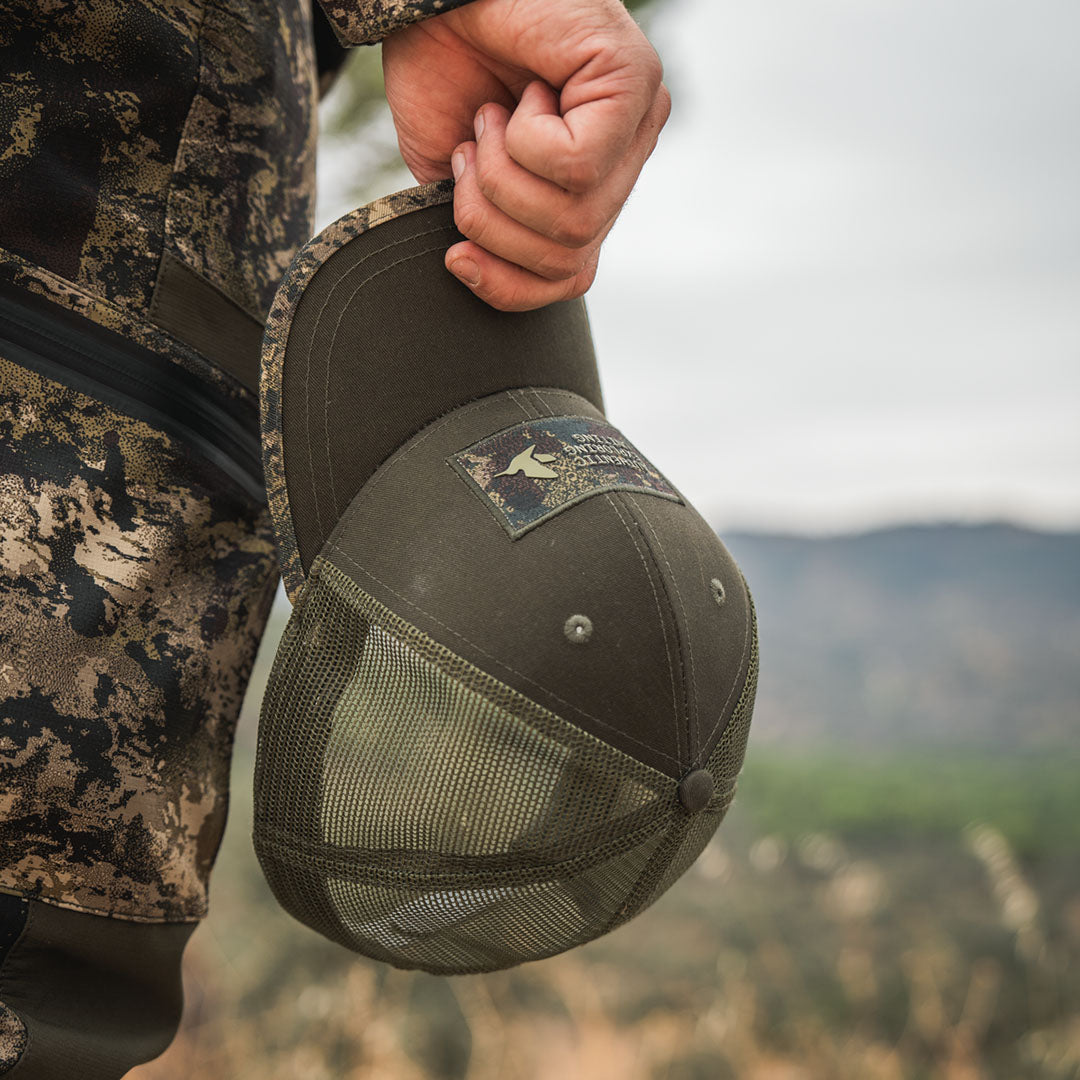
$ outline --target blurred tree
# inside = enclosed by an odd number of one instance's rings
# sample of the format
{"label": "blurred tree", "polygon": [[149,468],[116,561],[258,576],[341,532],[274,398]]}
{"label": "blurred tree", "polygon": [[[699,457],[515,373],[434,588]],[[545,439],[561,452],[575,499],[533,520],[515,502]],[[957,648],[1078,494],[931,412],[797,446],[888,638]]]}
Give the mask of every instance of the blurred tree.
{"label": "blurred tree", "polygon": [[[366,201],[393,188],[405,186],[411,181],[397,151],[396,137],[384,96],[380,48],[376,47],[360,47],[352,50],[334,86],[320,109],[321,139],[334,161],[331,173],[345,168],[351,175],[346,179],[333,178],[333,187],[358,203]],[[647,20],[654,10],[663,6],[665,0],[623,0],[638,22],[647,28]],[[327,207],[334,213],[347,207]]]}

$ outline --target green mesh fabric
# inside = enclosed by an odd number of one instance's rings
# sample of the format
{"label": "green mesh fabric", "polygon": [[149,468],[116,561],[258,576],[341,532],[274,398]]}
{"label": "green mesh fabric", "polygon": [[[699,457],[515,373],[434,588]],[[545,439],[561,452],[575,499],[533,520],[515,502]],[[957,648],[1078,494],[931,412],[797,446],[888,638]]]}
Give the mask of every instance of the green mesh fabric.
{"label": "green mesh fabric", "polygon": [[707,808],[690,815],[679,801],[675,782],[549,712],[443,647],[378,603],[335,567],[318,559],[296,604],[275,661],[261,716],[255,786],[255,846],[266,877],[281,904],[302,922],[354,950],[397,966],[447,974],[493,970],[560,952],[614,928],[647,906],[696,859],[728,808],[745,746],[756,678],[756,654],[740,703],[707,766],[718,783]]}

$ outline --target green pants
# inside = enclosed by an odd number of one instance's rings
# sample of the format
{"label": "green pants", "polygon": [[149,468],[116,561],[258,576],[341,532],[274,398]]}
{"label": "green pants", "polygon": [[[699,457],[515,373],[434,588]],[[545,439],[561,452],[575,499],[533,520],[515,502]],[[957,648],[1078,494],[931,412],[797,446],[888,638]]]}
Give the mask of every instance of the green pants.
{"label": "green pants", "polygon": [[0,638],[0,1075],[21,1080],[117,1078],[167,1047],[181,1014],[180,959],[185,942],[206,909],[207,881],[224,827],[232,733],[278,577],[259,464],[257,378],[261,324],[281,274],[312,229],[316,87],[343,56],[325,21],[314,21],[306,0],[71,0],[62,4],[0,0]]}

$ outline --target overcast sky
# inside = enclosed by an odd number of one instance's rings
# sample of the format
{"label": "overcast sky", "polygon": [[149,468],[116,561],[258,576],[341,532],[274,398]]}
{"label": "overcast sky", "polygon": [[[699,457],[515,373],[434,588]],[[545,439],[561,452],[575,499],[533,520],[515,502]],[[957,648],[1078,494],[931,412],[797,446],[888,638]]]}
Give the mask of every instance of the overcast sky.
{"label": "overcast sky", "polygon": [[649,25],[675,99],[672,118],[605,250],[589,303],[610,417],[720,527],[834,531],[911,520],[1007,518],[1056,527],[1080,525],[1080,6],[1071,0],[805,0],[667,0]]}

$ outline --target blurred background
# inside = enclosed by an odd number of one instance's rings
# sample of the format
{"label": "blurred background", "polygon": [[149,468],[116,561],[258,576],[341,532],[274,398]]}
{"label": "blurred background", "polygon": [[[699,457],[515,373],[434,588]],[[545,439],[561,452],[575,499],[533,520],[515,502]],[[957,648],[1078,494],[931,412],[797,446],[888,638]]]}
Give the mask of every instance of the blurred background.
{"label": "blurred background", "polygon": [[[908,1080],[1009,1080],[1080,1077],[1080,114],[1080,5],[1068,0],[760,0],[653,0],[633,7],[663,57],[675,107],[658,148],[605,248],[589,304],[610,417],[709,516],[744,569],[759,607],[764,667],[747,761],[733,812],[689,875],[633,923],[573,953],[495,975],[442,979],[387,969],[355,957],[290,920],[270,898],[251,849],[251,778],[259,699],[288,606],[279,597],[238,729],[231,818],[211,889],[211,913],[187,949],[185,1023],[171,1050],[128,1080],[503,1080]],[[366,200],[409,185],[382,102],[378,50],[359,50],[321,113],[319,226]]]}

